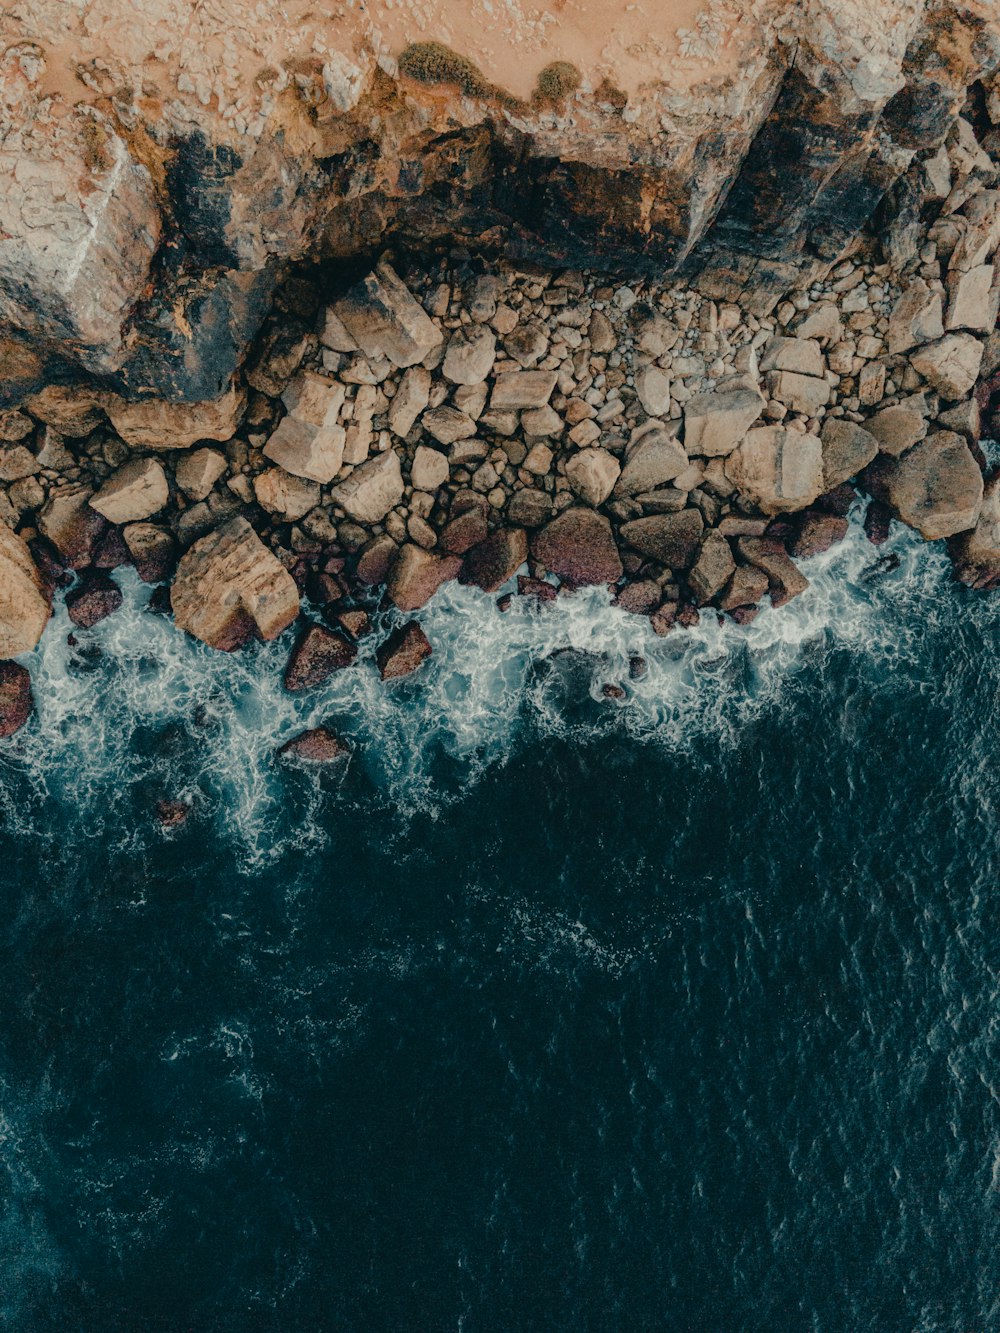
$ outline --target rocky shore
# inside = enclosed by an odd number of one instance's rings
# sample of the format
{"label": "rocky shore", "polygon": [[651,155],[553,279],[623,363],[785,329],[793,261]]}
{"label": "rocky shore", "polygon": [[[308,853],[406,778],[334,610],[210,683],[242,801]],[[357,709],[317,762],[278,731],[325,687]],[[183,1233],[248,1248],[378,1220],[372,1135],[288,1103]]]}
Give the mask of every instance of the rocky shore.
{"label": "rocky shore", "polygon": [[[35,647],[60,587],[73,622],[84,633],[122,603],[110,571],[128,563],[157,589],[151,605],[171,611],[179,628],[222,651],[302,625],[285,676],[289,690],[308,690],[353,663],[375,607],[386,603],[409,615],[452,578],[497,595],[501,611],[517,595],[543,605],[584,585],[607,585],[615,605],[648,618],[657,634],[679,633],[707,613],[749,623],[765,600],[778,607],[809,586],[796,562],[843,539],[852,503],[869,496],[865,530],[877,545],[897,517],[929,540],[947,539],[958,579],[983,590],[1000,585],[1000,485],[978,443],[1000,433],[1000,80],[984,75],[924,148],[914,148],[871,221],[838,233],[826,262],[772,263],[747,282],[745,237],[723,250],[725,210],[696,272],[571,268],[431,239],[420,251],[400,245],[355,264],[304,261],[271,278],[261,326],[212,398],[129,392],[120,375],[70,372],[57,356],[47,373],[25,372],[27,320],[8,342],[0,430],[0,658],[14,659]],[[433,649],[415,622],[405,622],[378,648],[377,665],[385,680],[414,671]],[[31,712],[26,668],[8,662],[0,686],[0,731],[8,736]],[[307,758],[340,751],[320,734],[298,747]],[[200,365],[199,336],[189,327],[189,361]],[[970,11],[967,32],[988,45]]]}

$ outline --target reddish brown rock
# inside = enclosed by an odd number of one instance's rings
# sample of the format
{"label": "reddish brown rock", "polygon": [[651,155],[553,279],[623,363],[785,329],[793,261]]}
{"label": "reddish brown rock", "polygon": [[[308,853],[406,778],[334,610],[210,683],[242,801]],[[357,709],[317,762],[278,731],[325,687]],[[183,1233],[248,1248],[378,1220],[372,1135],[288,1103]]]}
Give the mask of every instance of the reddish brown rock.
{"label": "reddish brown rock", "polygon": [[66,608],[72,622],[81,628],[91,628],[121,607],[123,599],[121,590],[108,574],[99,570],[93,569],[85,572],[78,586],[66,595]]}
{"label": "reddish brown rock", "polygon": [[350,754],[350,746],[325,724],[304,731],[290,739],[280,746],[277,752],[280,757],[310,763],[328,763]]}
{"label": "reddish brown rock", "polygon": [[158,824],[165,830],[174,830],[184,825],[191,813],[191,807],[189,803],[181,800],[162,798],[157,801],[154,808],[154,814]]}
{"label": "reddish brown rock", "polygon": [[651,580],[647,580],[626,584],[615,597],[614,605],[632,614],[649,615],[658,608],[662,600],[662,591],[659,584]]}
{"label": "reddish brown rock", "polygon": [[417,669],[433,650],[421,626],[416,621],[410,621],[392,631],[376,651],[376,661],[382,680],[394,679],[409,674]]}
{"label": "reddish brown rock", "polygon": [[793,563],[783,545],[772,538],[740,538],[737,544],[739,553],[743,560],[761,570],[767,576],[773,607],[780,607],[809,588],[809,582]]}
{"label": "reddish brown rock", "polygon": [[790,545],[790,554],[796,558],[806,558],[823,553],[845,538],[849,526],[846,518],[810,511],[803,515],[797,534],[793,538]]}
{"label": "reddish brown rock", "polygon": [[544,580],[529,576],[519,575],[517,579],[517,591],[519,596],[533,597],[536,601],[545,603],[555,601],[558,596],[558,590],[554,585]]}
{"label": "reddish brown rock", "polygon": [[867,509],[864,521],[864,531],[869,541],[874,545],[880,545],[889,539],[893,514],[891,508],[883,502],[878,500],[872,500]]}
{"label": "reddish brown rock", "polygon": [[406,543],[400,548],[387,582],[388,595],[400,610],[412,611],[424,606],[444,583],[456,577],[461,567],[461,560],[456,556],[440,556],[424,550],[412,543]]}
{"label": "reddish brown rock", "polygon": [[769,589],[769,577],[760,569],[751,565],[739,565],[718,603],[721,610],[730,612],[756,605]]}
{"label": "reddish brown rock", "polygon": [[399,549],[395,541],[386,533],[375,538],[363,548],[359,557],[356,572],[359,583],[369,587],[375,587],[385,583],[390,569]]}
{"label": "reddish brown rock", "polygon": [[34,710],[30,673],[25,667],[10,661],[0,661],[0,738],[6,738],[12,735],[25,725]]}
{"label": "reddish brown rock", "polygon": [[622,577],[623,568],[610,523],[606,517],[589,508],[571,507],[531,537],[531,553],[547,570],[574,587],[615,582]]}
{"label": "reddish brown rock", "polygon": [[468,508],[451,519],[439,533],[438,544],[442,551],[457,555],[463,555],[473,547],[486,540],[488,533],[486,516],[481,508]]}
{"label": "reddish brown rock", "polygon": [[284,687],[291,692],[297,692],[318,687],[326,681],[332,673],[352,665],[357,656],[357,647],[343,635],[313,623],[304,630],[293,649],[284,676]]}
{"label": "reddish brown rock", "polygon": [[462,584],[477,586],[485,592],[490,593],[495,592],[514,575],[528,557],[528,539],[524,528],[499,528],[487,538],[469,550],[465,557],[458,577]]}
{"label": "reddish brown rock", "polygon": [[52,493],[40,512],[38,525],[41,532],[57,549],[65,565],[76,571],[92,563],[94,548],[106,528],[106,520],[90,507],[89,501],[93,493],[89,488],[77,485],[70,485]]}

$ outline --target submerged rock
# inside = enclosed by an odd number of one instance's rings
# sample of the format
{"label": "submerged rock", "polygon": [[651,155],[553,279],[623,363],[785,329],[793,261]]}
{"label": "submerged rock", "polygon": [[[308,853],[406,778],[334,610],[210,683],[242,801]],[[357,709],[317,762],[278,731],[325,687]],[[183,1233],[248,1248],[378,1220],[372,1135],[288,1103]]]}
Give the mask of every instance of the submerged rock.
{"label": "submerged rock", "polygon": [[24,726],[32,714],[34,707],[30,674],[24,666],[10,661],[0,661],[0,739],[4,739],[12,735]]}
{"label": "submerged rock", "polygon": [[305,730],[281,745],[277,752],[279,757],[307,763],[329,763],[346,756],[351,752],[350,746],[344,741],[326,724]]}

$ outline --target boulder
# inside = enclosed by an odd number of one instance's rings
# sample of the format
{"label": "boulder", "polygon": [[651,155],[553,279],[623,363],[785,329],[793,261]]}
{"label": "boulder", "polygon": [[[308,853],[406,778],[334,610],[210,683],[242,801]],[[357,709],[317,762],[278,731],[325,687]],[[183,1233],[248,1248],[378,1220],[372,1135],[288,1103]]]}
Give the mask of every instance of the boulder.
{"label": "boulder", "polygon": [[704,605],[720,594],[734,574],[736,567],[729,543],[717,530],[711,529],[704,534],[695,563],[688,575],[688,584],[692,594],[698,604]]}
{"label": "boulder", "polygon": [[699,509],[685,508],[678,512],[648,516],[624,523],[620,530],[621,538],[638,552],[674,570],[688,569],[696,557],[704,527],[704,521]]}
{"label": "boulder", "polygon": [[913,407],[902,403],[881,410],[867,421],[866,428],[874,438],[880,451],[891,456],[899,456],[926,436],[928,427],[925,415]]}
{"label": "boulder", "polygon": [[347,434],[344,428],[337,424],[318,426],[289,414],[279,422],[263,449],[263,454],[289,474],[321,484],[326,484],[333,480],[343,464]]}
{"label": "boulder", "polygon": [[[506,517],[510,524],[530,529],[541,527],[552,515],[552,501],[550,496],[543,491],[533,488],[526,488],[513,493],[506,507]],[[567,464],[567,476],[569,471]]]}
{"label": "boulder", "polygon": [[376,651],[376,662],[382,680],[394,679],[410,674],[419,667],[424,660],[432,654],[433,649],[422,628],[416,621],[410,621],[394,629]]}
{"label": "boulder", "polygon": [[821,434],[823,486],[824,491],[831,490],[863,470],[879,451],[879,442],[869,431],[845,419],[828,418],[823,425]]}
{"label": "boulder", "polygon": [[974,528],[959,535],[950,544],[950,551],[958,578],[971,587],[982,590],[993,589],[1000,585],[1000,475],[986,484],[980,514]]}
{"label": "boulder", "polygon": [[0,663],[0,739],[6,739],[22,728],[28,721],[34,709],[34,703],[30,675],[25,666],[3,659]]}
{"label": "boulder", "polygon": [[969,201],[965,209],[965,228],[957,243],[949,261],[949,269],[953,272],[968,272],[984,264],[989,257],[1000,245],[1000,189],[979,190]]}
{"label": "boulder", "polygon": [[350,754],[350,746],[344,741],[328,726],[322,725],[306,730],[291,738],[280,746],[277,753],[280,758],[307,763],[329,763],[346,756]]}
{"label": "boulder", "polygon": [[761,372],[776,371],[785,371],[820,378],[824,377],[826,366],[819,343],[815,339],[787,337],[773,337],[765,345],[759,368]]}
{"label": "boulder", "polygon": [[108,574],[100,570],[86,570],[82,576],[80,583],[66,595],[66,607],[71,621],[80,628],[90,628],[119,609],[124,601],[121,590]]}
{"label": "boulder", "polygon": [[333,672],[343,669],[353,664],[358,652],[357,646],[342,634],[316,624],[310,624],[301,633],[291,653],[284,675],[284,687],[290,692],[299,692],[317,687],[325,682]]}
{"label": "boulder", "polygon": [[389,264],[382,262],[331,308],[353,340],[369,359],[383,358],[403,369],[420,362],[443,341],[443,335]]}
{"label": "boulder", "polygon": [[764,513],[775,514],[800,510],[812,503],[824,491],[823,447],[819,437],[779,426],[750,429],[741,445],[726,460],[726,475],[743,495],[753,500]]}
{"label": "boulder", "polygon": [[122,535],[138,575],[146,583],[159,583],[166,580],[174,568],[177,548],[173,535],[168,531],[153,524],[144,522],[126,525]]}
{"label": "boulder", "polygon": [[457,385],[477,385],[484,382],[492,369],[496,353],[496,337],[488,327],[481,325],[474,325],[467,328],[460,328],[452,334],[443,360],[442,371],[445,378]]}
{"label": "boulder", "polygon": [[91,507],[109,522],[118,525],[147,519],[165,507],[169,497],[169,489],[163,466],[154,458],[137,458],[126,463],[108,478],[89,502]]}
{"label": "boulder", "polygon": [[755,606],[768,591],[769,583],[767,575],[760,569],[752,565],[740,564],[717,602],[720,609],[729,613],[741,608]]}
{"label": "boulder", "polygon": [[421,427],[440,444],[449,445],[461,440],[471,439],[476,433],[476,423],[467,414],[452,406],[445,405],[425,412],[421,420]]}
{"label": "boulder", "polygon": [[831,387],[826,380],[790,371],[771,371],[766,378],[767,390],[770,398],[806,416],[814,416],[830,402]]}
{"label": "boulder", "polygon": [[255,475],[253,479],[253,491],[260,506],[281,520],[295,522],[320,503],[321,493],[318,483],[288,473],[284,468],[275,466]]}
{"label": "boulder", "polygon": [[809,588],[809,581],[793,563],[781,542],[766,537],[762,538],[739,538],[737,544],[738,552],[745,562],[758,568],[767,576],[772,605],[778,608]]}
{"label": "boulder", "polygon": [[944,334],[943,315],[943,300],[940,292],[932,290],[924,279],[919,278],[912,281],[897,300],[890,314],[886,342],[888,352],[893,355],[905,352],[921,344],[938,339]]}
{"label": "boulder", "polygon": [[92,389],[76,386],[49,385],[24,400],[24,408],[34,417],[50,426],[64,437],[78,438],[88,435],[106,420],[102,405],[104,396]]}
{"label": "boulder", "polygon": [[378,523],[402,499],[404,488],[399,456],[390,448],[357,467],[348,477],[333,490],[331,498],[344,509],[351,518],[360,523]]}
{"label": "boulder", "polygon": [[438,544],[441,549],[451,554],[463,555],[474,546],[485,540],[489,532],[485,510],[476,506],[455,514],[439,533]]}
{"label": "boulder", "polygon": [[945,326],[947,330],[964,329],[988,333],[996,326],[1000,291],[993,289],[994,269],[992,262],[975,267],[966,272],[956,271],[949,274],[948,285],[949,300]]}
{"label": "boulder", "polygon": [[454,555],[441,556],[425,550],[413,543],[406,543],[399,549],[387,581],[387,591],[390,598],[401,611],[412,611],[423,607],[444,583],[456,577],[462,565],[461,559]]}
{"label": "boulder", "polygon": [[605,502],[611,493],[621,473],[621,466],[613,455],[601,448],[585,448],[576,453],[566,462],[565,475],[575,495],[585,503],[596,508]]}
{"label": "boulder", "polygon": [[106,526],[104,518],[93,509],[89,503],[93,493],[90,488],[75,484],[51,492],[39,515],[38,529],[55,547],[67,568],[80,569],[92,562],[93,551]]}
{"label": "boulder", "polygon": [[220,398],[203,402],[175,403],[153,400],[128,402],[113,395],[105,396],[104,407],[117,433],[132,447],[159,450],[185,449],[199,441],[209,439],[225,441],[235,434],[243,415],[246,404],[245,392],[234,383]]}
{"label": "boulder", "polygon": [[604,516],[589,508],[571,507],[531,536],[530,545],[532,556],[551,573],[572,586],[580,586],[615,582],[621,577],[623,570],[610,522]]}
{"label": "boulder", "polygon": [[515,575],[528,556],[528,538],[525,529],[501,527],[467,552],[458,579],[463,584],[476,586],[488,593],[493,593]]}
{"label": "boulder", "polygon": [[791,541],[789,549],[792,556],[801,559],[824,553],[846,537],[849,525],[846,518],[831,514],[814,511],[810,511],[803,515],[797,531]]}
{"label": "boulder", "polygon": [[763,409],[764,401],[760,394],[750,388],[735,388],[693,395],[684,405],[685,450],[689,456],[726,456],[733,451]]}
{"label": "boulder", "polygon": [[356,570],[358,582],[367,587],[374,587],[385,583],[398,550],[397,544],[389,534],[382,534],[366,544],[361,551]]}
{"label": "boulder", "polygon": [[953,333],[923,347],[910,355],[910,364],[946,400],[953,401],[967,396],[975,386],[983,359],[983,344],[969,334]]}
{"label": "boulder", "polygon": [[667,372],[654,365],[646,365],[636,372],[634,382],[636,393],[644,410],[650,417],[659,418],[668,415],[671,402],[671,378]]}
{"label": "boulder", "polygon": [[391,431],[402,438],[408,435],[421,413],[427,408],[431,386],[431,374],[425,367],[415,365],[406,370],[388,408],[388,424]]}
{"label": "boulder", "polygon": [[177,625],[213,648],[230,651],[241,647],[255,635],[267,641],[275,638],[299,615],[299,596],[294,580],[274,554],[266,547],[246,520],[238,516],[194,543],[180,561],[171,591],[171,603]]}
{"label": "boulder", "polygon": [[216,450],[205,447],[182,455],[175,466],[175,478],[178,486],[188,498],[197,501],[205,500],[227,469],[226,458]]}
{"label": "boulder", "polygon": [[440,451],[420,444],[415,451],[410,470],[410,482],[415,490],[431,493],[435,492],[448,481],[450,468],[447,456]]}
{"label": "boulder", "polygon": [[688,468],[689,460],[686,451],[677,438],[677,425],[665,426],[658,423],[635,436],[625,455],[625,462],[613,491],[615,497],[629,497],[653,490],[678,476]]}
{"label": "boulder", "polygon": [[981,472],[964,439],[953,432],[942,431],[931,434],[897,459],[882,457],[873,465],[886,498],[903,522],[916,529],[927,541],[949,537],[975,527],[979,518],[983,497],[983,480]]}
{"label": "boulder", "polygon": [[48,591],[25,542],[5,524],[0,521],[0,659],[7,659],[32,650],[37,644],[48,621],[51,610]]}
{"label": "boulder", "polygon": [[556,385],[557,375],[555,371],[522,370],[498,375],[495,380],[490,399],[490,407],[493,411],[516,410],[539,408],[547,404]]}

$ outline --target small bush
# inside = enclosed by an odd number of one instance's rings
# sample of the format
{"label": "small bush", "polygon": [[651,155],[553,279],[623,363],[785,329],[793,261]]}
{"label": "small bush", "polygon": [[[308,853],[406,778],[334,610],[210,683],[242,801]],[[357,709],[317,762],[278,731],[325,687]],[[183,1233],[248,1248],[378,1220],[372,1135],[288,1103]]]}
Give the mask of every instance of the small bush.
{"label": "small bush", "polygon": [[572,63],[565,61],[555,61],[544,67],[538,75],[533,100],[536,105],[549,105],[561,102],[582,85],[582,78],[578,69]]}
{"label": "small bush", "polygon": [[468,96],[497,101],[513,110],[521,105],[518,100],[486,79],[474,62],[441,43],[433,41],[410,44],[403,52],[398,61],[400,74],[426,84],[455,84]]}

